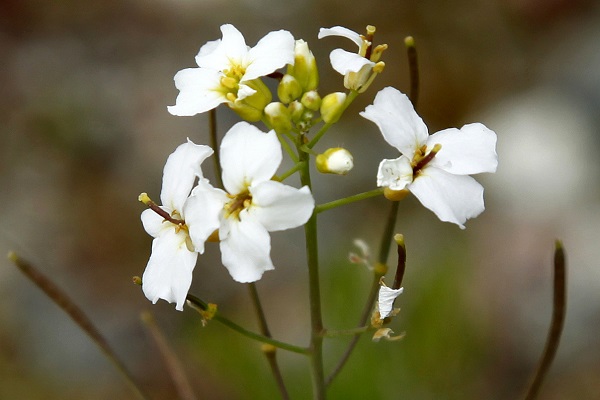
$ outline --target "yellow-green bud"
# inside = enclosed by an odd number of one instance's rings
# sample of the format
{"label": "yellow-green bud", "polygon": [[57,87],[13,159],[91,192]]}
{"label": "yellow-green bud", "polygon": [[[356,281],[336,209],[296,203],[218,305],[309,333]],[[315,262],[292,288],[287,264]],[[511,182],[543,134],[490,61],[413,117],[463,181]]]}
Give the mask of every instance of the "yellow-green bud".
{"label": "yellow-green bud", "polygon": [[305,108],[300,101],[294,101],[289,104],[288,109],[289,110],[292,121],[295,123],[299,122],[303,117],[304,113],[306,109]]}
{"label": "yellow-green bud", "polygon": [[243,119],[250,122],[256,122],[261,120],[263,115],[263,111],[266,105],[270,103],[272,99],[272,94],[266,85],[259,79],[255,79],[255,80],[244,82],[244,84],[257,91],[250,96],[238,101],[237,99],[228,105],[233,110]]}
{"label": "yellow-green bud", "polygon": [[316,168],[322,173],[328,173],[340,175],[346,175],[353,167],[353,157],[345,148],[331,148],[316,157]]}
{"label": "yellow-green bud", "polygon": [[319,78],[317,66],[315,58],[305,41],[300,39],[295,42],[295,56],[294,65],[289,65],[287,73],[294,76],[298,81],[305,92],[317,89],[319,81]]}
{"label": "yellow-green bud", "polygon": [[299,98],[302,94],[303,90],[300,84],[296,78],[291,75],[288,74],[284,75],[279,84],[277,89],[278,97],[282,103],[287,104]]}
{"label": "yellow-green bud", "polygon": [[313,111],[316,111],[320,109],[322,99],[321,98],[317,91],[312,90],[307,92],[302,95],[301,102],[303,106]]}
{"label": "yellow-green bud", "polygon": [[291,116],[290,112],[287,107],[283,104],[279,102],[274,102],[267,105],[264,110],[265,116],[268,122],[273,129],[278,133],[286,133],[290,131],[292,127]]}
{"label": "yellow-green bud", "polygon": [[333,123],[337,122],[343,113],[345,106],[346,94],[339,92],[335,92],[325,96],[322,100],[320,111],[321,115],[323,119],[326,123]]}

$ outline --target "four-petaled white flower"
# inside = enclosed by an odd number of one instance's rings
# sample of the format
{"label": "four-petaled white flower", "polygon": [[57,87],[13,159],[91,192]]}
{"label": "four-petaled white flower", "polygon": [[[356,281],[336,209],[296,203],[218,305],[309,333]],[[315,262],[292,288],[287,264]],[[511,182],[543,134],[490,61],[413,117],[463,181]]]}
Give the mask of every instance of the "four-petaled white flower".
{"label": "four-petaled white flower", "polygon": [[261,39],[254,48],[249,48],[246,44],[243,35],[233,26],[229,24],[221,25],[222,39],[209,42],[202,46],[196,58],[199,68],[190,68],[179,71],[174,78],[176,87],[180,90],[175,106],[168,106],[170,114],[181,116],[189,116],[208,111],[223,103],[234,104],[256,93],[256,85],[252,85],[251,81],[271,73],[287,64],[293,63],[295,42],[293,36],[287,31],[283,30],[271,32]]}
{"label": "four-petaled white flower", "polygon": [[[373,69],[377,65],[382,52],[388,47],[385,45],[379,46],[372,51],[372,44],[370,40],[359,34],[344,27],[339,26],[335,26],[330,28],[321,28],[318,35],[319,39],[329,36],[339,36],[347,38],[354,42],[358,47],[358,53],[354,53],[341,49],[334,49],[330,54],[330,59],[332,66],[336,71],[344,76],[344,85],[347,89],[356,90],[363,92],[370,84],[374,78]],[[374,33],[375,28],[371,26],[366,28],[370,34]],[[384,63],[379,63],[378,72],[383,69]]]}
{"label": "four-petaled white flower", "polygon": [[204,243],[217,229],[219,238],[223,265],[227,268],[234,280],[241,282],[253,282],[260,279],[264,271],[274,269],[270,254],[270,237],[268,232],[290,229],[305,224],[313,212],[314,200],[308,187],[297,189],[272,180],[282,160],[281,146],[274,131],[266,133],[245,122],[239,122],[231,128],[223,138],[220,149],[223,183],[226,191],[213,187],[206,181],[202,180],[194,190],[185,207],[186,219],[190,221],[189,230],[193,243]]}
{"label": "four-petaled white flower", "polygon": [[455,223],[463,229],[467,219],[475,217],[484,210],[483,187],[468,175],[487,172],[495,172],[497,167],[496,133],[479,123],[468,124],[459,129],[454,128],[446,129],[430,135],[426,126],[414,109],[408,97],[394,88],[386,87],[377,94],[373,104],[366,107],[365,111],[359,114],[372,121],[378,126],[387,142],[399,150],[402,154],[399,158],[393,160],[385,159],[380,163],[377,178],[377,185],[396,191],[407,189],[416,196],[423,205],[432,211],[443,221]]}
{"label": "four-petaled white flower", "polygon": [[168,158],[164,168],[161,195],[162,209],[170,219],[169,221],[151,209],[144,210],[141,217],[144,228],[154,239],[152,243],[152,252],[142,278],[142,289],[147,298],[155,304],[159,298],[170,302],[176,302],[176,310],[182,310],[184,302],[192,280],[192,272],[195,266],[198,254],[204,251],[204,242],[193,244],[188,233],[189,226],[185,220],[185,204],[196,178],[202,179],[201,163],[214,152],[210,147],[202,145],[196,145],[188,139],[187,143],[180,145]]}

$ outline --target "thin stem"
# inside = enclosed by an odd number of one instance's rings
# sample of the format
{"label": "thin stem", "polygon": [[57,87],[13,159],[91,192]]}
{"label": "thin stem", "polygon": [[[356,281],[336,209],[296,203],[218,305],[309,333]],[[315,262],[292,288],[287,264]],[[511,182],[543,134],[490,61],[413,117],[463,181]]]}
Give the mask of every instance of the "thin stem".
{"label": "thin stem", "polygon": [[366,192],[361,193],[344,198],[333,201],[319,205],[315,206],[315,212],[320,213],[330,209],[345,205],[383,194],[384,188],[378,188],[373,190]]}
{"label": "thin stem", "polygon": [[213,160],[215,171],[216,179],[218,183],[219,187],[223,188],[222,173],[221,169],[220,156],[218,149],[217,124],[216,109],[209,110],[209,122],[210,140],[211,146],[214,151],[214,155]]}
{"label": "thin stem", "polygon": [[[282,399],[287,400],[290,398],[282,376],[276,356],[276,347],[271,348],[263,348],[263,351],[266,357],[280,392]],[[249,283],[248,286],[250,296],[255,309],[258,320],[261,333],[266,337],[272,338],[271,336],[263,309],[260,301],[255,283]]]}
{"label": "thin stem", "polygon": [[8,255],[9,260],[13,262],[22,272],[58,306],[86,333],[118,370],[132,389],[140,399],[150,399],[121,360],[110,346],[107,341],[87,316],[73,301],[64,291],[57,286],[47,277],[35,268],[32,264],[18,256],[16,253],[11,251]]}
{"label": "thin stem", "polygon": [[[317,214],[314,210],[313,213],[305,225],[305,232],[306,246],[309,280],[309,291],[311,322],[310,357],[311,363],[311,373],[314,399],[322,400],[326,398],[326,393],[324,381],[323,356],[322,352],[323,340],[322,334],[323,330],[323,326],[321,308],[318,252],[317,225]],[[303,167],[300,171],[301,184],[312,188],[309,166],[309,154],[303,151],[299,150],[300,159],[303,163]],[[299,137],[298,149],[303,143],[303,135]]]}
{"label": "thin stem", "polygon": [[420,86],[419,73],[417,52],[414,39],[411,35],[405,38],[405,44],[407,52],[409,68],[410,80],[410,88],[409,97],[416,111],[419,95],[419,90]]}
{"label": "thin stem", "polygon": [[[211,318],[214,320],[249,338],[264,343],[269,344],[288,351],[299,354],[309,354],[309,349],[276,340],[253,332],[246,329],[217,313]],[[208,308],[208,304],[195,296],[188,294],[185,298],[191,306],[201,311],[206,311]]]}
{"label": "thin stem", "polygon": [[566,265],[565,254],[561,241],[556,241],[554,254],[553,283],[553,308],[552,319],[547,338],[544,350],[532,380],[526,393],[525,400],[533,400],[538,397],[539,390],[557,352],[564,323],[566,311]]}
{"label": "thin stem", "polygon": [[156,320],[150,312],[146,311],[141,313],[141,319],[150,334],[165,362],[167,369],[179,396],[183,400],[196,400],[197,398],[187,377],[181,362],[169,344],[163,333],[156,322]]}
{"label": "thin stem", "polygon": [[291,168],[280,176],[276,177],[278,181],[282,182],[283,181],[296,172],[303,168],[303,166],[301,162],[297,163]]}

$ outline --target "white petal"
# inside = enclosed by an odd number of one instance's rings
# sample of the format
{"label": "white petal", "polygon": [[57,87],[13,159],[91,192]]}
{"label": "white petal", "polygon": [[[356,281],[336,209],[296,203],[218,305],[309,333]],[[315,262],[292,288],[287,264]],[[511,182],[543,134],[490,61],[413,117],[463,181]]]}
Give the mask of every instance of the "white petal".
{"label": "white petal", "polygon": [[[167,221],[162,217],[152,210],[147,209],[142,212],[141,217],[142,223],[144,228],[148,234],[155,238],[161,235],[165,229],[174,229],[175,225]],[[160,207],[164,210],[169,214],[171,214],[172,210],[165,207]]]}
{"label": "white petal", "polygon": [[179,71],[174,78],[176,87],[180,92],[176,99],[176,106],[167,106],[168,110],[172,115],[183,116],[191,116],[208,111],[227,101],[224,90],[222,90],[220,82],[221,75],[219,72],[202,68],[190,68]]}
{"label": "white petal", "polygon": [[241,101],[250,96],[251,96],[256,93],[256,90],[251,88],[250,86],[243,84],[239,84],[238,90],[237,93],[237,97],[236,101]]}
{"label": "white petal", "polygon": [[147,298],[155,304],[160,298],[176,304],[176,309],[181,311],[192,280],[192,272],[195,266],[197,258],[197,253],[188,251],[186,244],[187,235],[182,229],[178,232],[173,228],[154,240],[152,244],[152,253],[142,278],[142,289]]}
{"label": "white petal", "polygon": [[497,168],[498,160],[496,152],[496,134],[482,124],[478,123],[474,123],[463,126],[460,130],[454,128],[446,129],[438,132],[430,136],[428,140],[428,147],[438,143],[442,145],[441,149],[430,163],[449,172],[454,174],[465,175],[487,172],[495,172]]}
{"label": "white petal", "polygon": [[331,28],[320,28],[318,35],[318,39],[329,36],[339,36],[347,38],[353,41],[359,48],[362,46],[363,40],[359,34],[347,28],[339,26],[335,26]]}
{"label": "white petal", "polygon": [[396,89],[391,87],[387,87],[378,92],[372,105],[367,106],[365,110],[360,115],[372,121],[378,126],[387,142],[398,149],[401,153],[412,159],[416,149],[426,143],[428,136],[428,131],[426,125],[415,111],[413,106],[408,97]]}
{"label": "white petal", "polygon": [[197,145],[188,139],[187,143],[180,145],[168,158],[163,171],[161,198],[162,205],[166,207],[181,213],[186,199],[189,195],[195,180],[198,177],[202,177],[201,163],[214,152],[209,146],[201,145]]}
{"label": "white petal", "polygon": [[248,47],[242,34],[232,24],[225,24],[220,27],[222,34],[222,40],[213,43],[209,42],[207,48],[203,47],[196,57],[196,62],[200,67],[209,69],[215,71],[222,72],[235,65],[241,65],[246,56],[248,51]]}
{"label": "white petal", "polygon": [[345,75],[350,72],[358,72],[365,66],[369,66],[373,67],[375,63],[355,53],[353,53],[340,49],[334,49],[330,54],[330,60],[333,68],[340,74]]}
{"label": "white petal", "polygon": [[484,210],[483,191],[483,187],[471,177],[466,175],[454,175],[435,167],[427,165],[420,173],[408,188],[420,201],[424,206],[434,212],[440,220],[457,224],[462,230],[467,219],[476,217]]}
{"label": "white petal", "polygon": [[384,285],[382,285],[379,290],[378,302],[378,306],[380,314],[380,318],[383,319],[389,315],[392,312],[394,300],[403,292],[403,288],[395,289],[390,288]]}
{"label": "white petal", "polygon": [[220,223],[220,219],[224,206],[229,199],[224,191],[214,188],[205,180],[201,180],[198,185],[194,189],[191,195],[185,203],[184,210],[187,225],[189,230],[189,234],[196,251],[202,254],[204,251],[204,244],[207,239],[215,230],[219,229]]}
{"label": "white petal", "polygon": [[243,121],[237,123],[227,132],[222,141],[220,150],[224,187],[231,194],[236,195],[244,191],[254,182],[259,182],[269,180],[273,177],[282,159],[282,153],[281,146],[274,131],[265,133],[249,123]]}
{"label": "white petal", "polygon": [[244,75],[241,81],[246,81],[267,75],[286,65],[294,63],[294,53],[295,41],[291,33],[284,30],[269,33],[258,42],[256,46],[249,50],[246,60],[247,67]]}
{"label": "white petal", "polygon": [[274,269],[270,256],[270,237],[267,231],[254,217],[243,210],[240,214],[241,221],[230,219],[225,220],[220,231],[221,240],[220,245],[222,256],[222,263],[228,270],[234,280],[243,283],[254,282],[260,279],[265,271]]}
{"label": "white petal", "polygon": [[411,165],[411,160],[405,156],[402,156],[393,160],[385,159],[380,163],[377,175],[377,187],[388,187],[392,190],[402,190],[413,181],[413,169]]}
{"label": "white petal", "polygon": [[254,215],[261,224],[269,231],[276,231],[294,228],[304,224],[312,214],[314,207],[314,200],[309,188],[306,186],[300,189],[294,188],[275,181],[266,181],[250,188],[252,196],[252,205],[249,209],[248,212]]}

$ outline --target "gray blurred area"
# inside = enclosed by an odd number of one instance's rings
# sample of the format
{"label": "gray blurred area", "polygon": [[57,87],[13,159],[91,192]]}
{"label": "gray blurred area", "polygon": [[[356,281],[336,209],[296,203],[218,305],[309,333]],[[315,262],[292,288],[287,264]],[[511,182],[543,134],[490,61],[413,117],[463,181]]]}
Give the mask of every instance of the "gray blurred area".
{"label": "gray blurred area", "polygon": [[[600,10],[593,0],[368,1],[180,0],[131,0],[103,2],[4,0],[0,5],[0,252],[17,251],[55,281],[86,311],[154,400],[178,396],[159,353],[140,321],[140,311],[151,310],[183,363],[199,399],[277,399],[277,391],[259,345],[212,321],[203,329],[199,316],[188,307],[182,314],[163,301],[153,306],[130,279],[142,274],[150,253],[151,238],[144,232],[138,215],[145,209],[136,199],[141,191],[158,200],[164,163],[168,155],[188,137],[197,143],[208,143],[208,116],[174,117],[166,111],[178,95],[172,80],[178,70],[195,66],[194,57],[203,43],[220,38],[219,25],[232,22],[244,35],[250,47],[271,30],[286,29],[308,42],[320,65],[320,94],[343,90],[341,77],[331,69],[328,57],[332,48],[354,49],[352,42],[339,38],[316,39],[319,28],[341,25],[361,33],[368,23],[377,26],[375,44],[388,43],[385,71],[326,136],[316,150],[343,145],[355,155],[355,169],[345,177],[313,175],[317,204],[374,188],[378,161],[395,156],[374,125],[358,116],[380,88],[390,85],[407,92],[409,84],[403,37],[413,35],[419,52],[421,88],[418,110],[431,131],[481,121],[498,134],[499,169],[496,174],[476,177],[485,186],[486,211],[463,230],[442,222],[410,196],[401,205],[396,229],[405,235],[409,255],[404,293],[395,304],[403,309],[390,327],[407,338],[397,343],[373,343],[365,337],[330,391],[331,399],[515,399],[522,393],[541,353],[551,313],[551,264],[554,239],[563,240],[569,263],[567,320],[561,346],[539,399],[600,399],[600,248],[597,244],[600,221],[599,158],[600,104]],[[0,399],[129,399],[135,397],[94,343],[7,260],[0,262]],[[370,282],[369,272],[346,261],[354,238],[362,238],[376,250],[389,203],[379,198],[333,210],[319,218],[325,325],[334,329],[355,326]],[[274,269],[257,284],[274,337],[302,345],[307,343],[309,318],[303,232],[299,229],[272,234]],[[198,261],[191,292],[217,305],[222,313],[250,329],[258,329],[245,286],[232,281],[220,262],[218,247],[212,244]],[[308,365],[304,357],[279,351],[284,377],[294,398],[310,397]],[[327,339],[326,370],[332,369],[347,339]],[[238,119],[224,106],[217,110],[220,135]],[[207,163],[205,176],[213,177],[212,165]]]}

